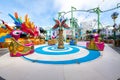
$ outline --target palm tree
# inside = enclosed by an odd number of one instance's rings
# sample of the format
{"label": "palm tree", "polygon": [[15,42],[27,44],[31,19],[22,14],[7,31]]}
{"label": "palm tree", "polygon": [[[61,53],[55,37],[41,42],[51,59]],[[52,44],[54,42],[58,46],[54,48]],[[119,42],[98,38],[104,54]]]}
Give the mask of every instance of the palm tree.
{"label": "palm tree", "polygon": [[59,31],[58,37],[59,35],[58,40],[58,47],[59,49],[63,49],[64,48],[64,44],[63,40],[64,42],[63,33],[63,28],[66,28],[67,29],[71,27],[67,27],[69,26],[65,23],[66,21],[66,19],[62,20],[55,20],[56,24],[54,25],[52,29],[58,29]]}

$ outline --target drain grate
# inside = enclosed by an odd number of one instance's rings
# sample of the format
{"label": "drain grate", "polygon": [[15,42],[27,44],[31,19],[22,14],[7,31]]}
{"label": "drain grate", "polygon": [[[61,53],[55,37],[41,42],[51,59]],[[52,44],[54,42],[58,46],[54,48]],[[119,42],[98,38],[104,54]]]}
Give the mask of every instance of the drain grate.
{"label": "drain grate", "polygon": [[0,80],[6,80],[4,78],[0,77]]}

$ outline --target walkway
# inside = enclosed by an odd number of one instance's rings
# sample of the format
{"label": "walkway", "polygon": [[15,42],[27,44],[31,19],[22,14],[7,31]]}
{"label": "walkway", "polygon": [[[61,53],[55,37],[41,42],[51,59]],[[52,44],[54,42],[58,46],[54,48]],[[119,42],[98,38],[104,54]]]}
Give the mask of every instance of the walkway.
{"label": "walkway", "polygon": [[120,47],[116,47],[112,45],[114,44],[108,44],[109,46],[120,54]]}
{"label": "walkway", "polygon": [[[117,52],[107,45],[105,45],[105,50],[101,52],[101,54],[102,56],[95,60],[89,62],[78,64],[79,63],[74,64],[64,65],[59,65],[45,64],[35,63],[27,61],[20,57],[10,57],[8,52],[4,55],[0,57],[0,76],[6,80],[118,80],[116,79],[120,78],[120,54],[117,53]],[[85,45],[85,42],[79,42],[79,45]]]}

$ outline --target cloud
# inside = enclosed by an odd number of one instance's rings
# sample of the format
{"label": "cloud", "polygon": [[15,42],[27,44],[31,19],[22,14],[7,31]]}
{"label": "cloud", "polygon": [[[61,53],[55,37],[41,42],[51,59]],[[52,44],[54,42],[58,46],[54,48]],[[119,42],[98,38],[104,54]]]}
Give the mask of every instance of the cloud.
{"label": "cloud", "polygon": [[2,18],[7,22],[9,23],[10,21],[10,23],[13,22],[12,20],[8,15],[9,12],[10,14],[14,15],[14,12],[18,12],[19,16],[22,16],[23,20],[24,20],[25,13],[26,15],[27,13],[31,21],[33,21],[36,25],[41,26],[45,26],[54,25],[54,23],[53,18],[56,17],[58,10],[59,12],[59,7],[56,6],[54,2],[54,0],[42,0],[44,1],[38,0],[34,0],[36,1],[32,0],[32,1],[26,0],[22,1],[24,0],[13,0],[11,3],[11,0],[7,0],[9,1],[3,1],[0,3],[1,7],[0,7],[2,14],[1,13],[2,17],[0,18]]}
{"label": "cloud", "polygon": [[94,8],[99,6],[103,9],[108,9],[112,7],[115,7],[118,2],[120,2],[120,0],[62,0],[64,1],[59,0],[55,0],[56,5],[60,6],[61,7],[61,11],[68,11],[72,8],[70,7],[73,6],[78,9],[79,9],[83,10],[82,9],[86,10]]}
{"label": "cloud", "polygon": [[[13,14],[14,12],[18,12],[18,13],[24,20],[24,15],[27,14],[28,14],[29,17],[31,21],[33,21],[36,25],[41,26],[52,26],[56,23],[53,20],[53,18],[58,18],[58,12],[64,11],[66,12],[71,10],[71,6],[72,6],[79,10],[86,10],[98,7],[99,5],[101,10],[105,10],[115,7],[118,2],[120,2],[120,0],[41,0],[43,1],[39,0],[23,0],[25,1],[21,0],[9,0],[5,1],[7,0],[2,0],[0,4],[1,7],[0,8],[1,11],[0,12],[2,12],[2,14],[0,14],[1,19],[6,20],[4,21],[8,22],[12,23],[13,22],[11,18],[8,15],[8,13]],[[92,19],[97,19],[97,15],[96,14],[92,14],[79,12],[75,12],[74,15],[74,17],[78,19],[78,22],[84,21]],[[109,16],[113,13],[111,12],[108,14],[109,13],[101,14],[101,17],[100,17],[103,23],[104,22],[108,23],[111,21],[108,21],[112,18]],[[71,16],[70,12],[69,14],[66,14],[65,17],[69,19]],[[118,16],[118,20],[120,21],[120,19]],[[109,20],[106,19],[109,17]],[[120,12],[119,10],[116,11]],[[112,19],[111,22],[112,24]],[[120,13],[119,14],[120,16]]]}
{"label": "cloud", "polygon": [[[56,6],[57,4],[60,8],[60,11],[65,11],[66,12],[71,10],[71,6],[75,7],[77,10],[87,10],[91,9],[96,8],[99,6],[102,11],[103,11],[116,7],[118,2],[120,2],[120,0],[65,0],[59,1],[61,0],[55,0]],[[91,19],[97,19],[97,14],[95,13],[94,15],[89,13],[85,13],[79,12],[76,13],[75,11],[74,16],[74,17],[78,19],[78,22],[80,22],[84,20],[89,21]],[[111,12],[106,12],[109,14],[100,13],[103,15],[99,15],[101,16],[99,17],[103,19],[100,19],[102,23],[103,22],[105,21],[105,24],[111,24],[112,19],[110,18],[112,17],[110,17],[113,11],[109,11]],[[66,14],[65,17],[70,18],[71,16],[70,12],[69,14]],[[89,15],[88,16],[88,17],[85,16]],[[108,20],[106,19],[109,18]]]}

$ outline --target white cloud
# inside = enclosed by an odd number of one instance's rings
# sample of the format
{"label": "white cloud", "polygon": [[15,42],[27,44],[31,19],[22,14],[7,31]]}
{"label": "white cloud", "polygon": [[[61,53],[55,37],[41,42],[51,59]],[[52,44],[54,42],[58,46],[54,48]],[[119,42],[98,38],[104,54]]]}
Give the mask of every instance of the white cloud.
{"label": "white cloud", "polygon": [[116,4],[120,2],[120,0],[61,0],[63,1],[59,0],[55,0],[56,5],[57,5],[61,7],[60,11],[68,11],[72,8],[70,7],[73,6],[78,9],[86,9],[86,10],[100,6],[102,9],[109,9],[109,8],[117,6]]}
{"label": "white cloud", "polygon": [[[0,8],[2,12],[2,14],[0,14],[1,19],[5,20],[7,22],[13,22],[13,20],[8,16],[8,12],[9,13],[13,15],[14,12],[18,12],[19,16],[22,16],[23,20],[24,20],[25,13],[26,15],[27,13],[31,21],[32,21],[36,24],[34,25],[45,26],[54,25],[54,23],[53,18],[57,18],[58,16],[58,12],[64,11],[66,12],[71,10],[71,6],[72,6],[79,10],[79,9],[82,10],[86,10],[98,7],[99,4],[101,10],[106,10],[112,8],[116,6],[116,4],[120,2],[120,0],[30,0],[32,1],[26,0],[13,0],[13,1],[11,4],[10,1],[6,2],[5,1],[1,1],[0,5],[3,5]],[[78,19],[78,23],[79,22],[92,19],[96,19],[98,15],[94,14],[95,15],[87,13],[75,12],[74,15],[74,17]],[[64,15],[69,19],[71,15],[69,14],[71,13]],[[118,18],[118,21],[120,21],[120,18]],[[107,15],[109,16],[112,14]],[[119,15],[120,17],[120,12]],[[103,16],[105,15],[100,15]],[[109,19],[110,21],[110,16]],[[108,23],[107,21],[106,23]],[[6,5],[8,6],[5,6]]]}
{"label": "white cloud", "polygon": [[[59,0],[55,0],[56,5],[60,7],[60,11],[65,11],[66,12],[71,10],[71,6],[75,7],[77,10],[87,10],[95,8],[99,6],[102,11],[107,10],[113,8],[117,6],[117,2],[118,4],[120,1],[120,0],[61,0],[63,1]],[[97,19],[97,14],[92,15],[90,14],[88,12],[88,14],[86,13],[87,14],[79,12],[78,13],[74,13],[74,17],[78,19],[79,23],[80,22],[86,19],[86,20],[95,19]],[[65,15],[65,17],[70,18],[71,14],[70,16],[70,12],[69,14]],[[107,22],[105,23],[109,23],[107,21],[111,20],[110,19],[105,21]],[[90,16],[86,18],[86,16],[89,14],[89,15]],[[112,14],[107,15],[109,16]],[[102,15],[105,16],[106,18],[106,15]]]}

